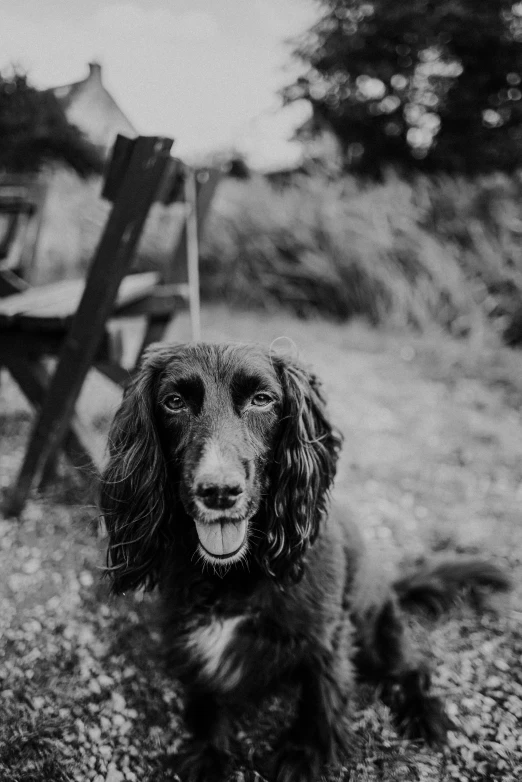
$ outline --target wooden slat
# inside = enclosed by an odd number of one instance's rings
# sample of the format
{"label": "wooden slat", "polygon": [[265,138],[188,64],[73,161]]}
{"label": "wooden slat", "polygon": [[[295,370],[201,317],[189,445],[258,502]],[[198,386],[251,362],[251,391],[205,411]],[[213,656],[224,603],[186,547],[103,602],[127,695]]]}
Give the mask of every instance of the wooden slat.
{"label": "wooden slat", "polygon": [[[52,317],[65,318],[69,317],[75,313],[85,289],[85,284],[82,280],[80,284],[59,298],[54,297],[51,301],[43,301],[32,306],[23,312],[23,316],[44,316],[48,315]],[[114,306],[116,312],[120,306],[124,306],[139,300],[153,290],[159,278],[159,273],[151,272],[126,277],[121,283]]]}
{"label": "wooden slat", "polygon": [[137,356],[137,363],[139,363],[140,359],[144,352],[151,344],[163,341],[170,324],[171,318],[169,314],[161,314],[159,315],[153,315],[148,318],[147,327],[140,346]]}
{"label": "wooden slat", "polygon": [[21,196],[7,197],[0,193],[0,214],[7,214],[11,215],[16,214],[33,214],[35,210],[35,205],[27,201],[25,197]]}
{"label": "wooden slat", "polygon": [[107,361],[103,362],[98,362],[94,364],[95,368],[101,373],[123,389],[128,385],[133,375],[133,370],[127,369],[115,362]]}
{"label": "wooden slat", "polygon": [[153,316],[166,315],[171,315],[189,298],[189,288],[188,284],[170,284],[156,286],[153,291],[144,298],[123,307],[113,314],[111,317],[116,320],[120,318],[137,317],[147,315]]}
{"label": "wooden slat", "polygon": [[102,192],[102,198],[114,202],[119,195],[121,186],[134,151],[137,139],[133,138],[131,139],[121,134],[118,134],[114,143],[111,154],[105,174],[105,179]]}
{"label": "wooden slat", "polygon": [[[26,332],[19,328],[0,330],[0,365],[4,359],[4,356],[24,356],[28,357],[49,356],[56,356],[61,350],[66,332]],[[107,329],[101,338],[94,361],[110,361],[114,352],[112,341],[112,335]]]}
{"label": "wooden slat", "polygon": [[[67,280],[52,284],[30,289],[24,292],[0,300],[0,325],[26,321],[26,325],[33,324],[44,328],[48,326],[58,327],[62,325],[73,316],[77,309],[85,288],[85,282],[81,280]],[[153,290],[159,279],[159,274],[154,271],[126,277],[121,283],[114,307],[115,312],[121,307],[128,306],[146,296]],[[40,323],[40,319],[49,320],[48,324]]]}
{"label": "wooden slat", "polygon": [[0,268],[0,298],[17,295],[29,288],[29,285],[21,278],[10,269]]}
{"label": "wooden slat", "polygon": [[29,289],[19,294],[14,295],[0,302],[0,315],[10,319],[24,314],[32,309],[37,308],[39,304],[44,305],[48,302],[56,301],[58,303],[62,300],[77,294],[78,288],[83,288],[83,281],[79,280],[67,280],[47,285]]}
{"label": "wooden slat", "polygon": [[0,330],[0,364],[4,361],[4,356],[17,355],[35,356],[50,355],[56,355],[62,344],[64,335],[59,333],[33,334],[28,335],[19,329],[6,330]]}

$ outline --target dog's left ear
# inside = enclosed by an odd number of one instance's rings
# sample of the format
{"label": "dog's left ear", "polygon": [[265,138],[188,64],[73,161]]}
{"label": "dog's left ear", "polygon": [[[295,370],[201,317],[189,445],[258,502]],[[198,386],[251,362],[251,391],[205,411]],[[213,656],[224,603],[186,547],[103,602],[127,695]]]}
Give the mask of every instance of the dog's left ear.
{"label": "dog's left ear", "polygon": [[303,571],[303,558],[309,545],[314,542],[327,509],[328,496],[336,471],[336,465],[342,443],[342,436],[334,429],[327,416],[324,401],[317,378],[293,360],[275,356],[273,360],[283,391],[283,398],[279,436],[274,455],[270,481],[270,492],[266,502],[268,527],[264,545],[260,553],[261,563],[267,573],[276,578],[299,580]]}
{"label": "dog's left ear", "polygon": [[166,348],[152,346],[146,354],[140,370],[127,389],[121,405],[114,418],[109,435],[108,462],[101,477],[100,488],[100,505],[108,534],[107,573],[110,578],[113,592],[120,593],[142,587],[152,589],[157,583],[168,543],[167,534],[174,503],[169,501],[166,465],[155,422],[154,401],[154,389],[157,376],[169,354]]}

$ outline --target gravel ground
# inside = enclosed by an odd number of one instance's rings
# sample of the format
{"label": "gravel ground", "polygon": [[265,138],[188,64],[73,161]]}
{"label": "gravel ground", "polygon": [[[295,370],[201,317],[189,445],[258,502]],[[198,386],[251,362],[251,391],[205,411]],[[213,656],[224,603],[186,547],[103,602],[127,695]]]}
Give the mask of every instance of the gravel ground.
{"label": "gravel ground", "polygon": [[[510,601],[494,602],[481,615],[462,605],[436,624],[412,620],[412,629],[436,665],[435,685],[460,729],[451,734],[448,749],[438,753],[397,740],[385,709],[368,689],[357,693],[352,709],[353,755],[345,769],[333,769],[328,782],[383,782],[416,780],[515,781],[522,780],[522,582],[520,508],[522,497],[522,356],[495,348],[376,333],[359,326],[340,327],[273,316],[230,314],[214,307],[204,313],[206,339],[252,339],[267,342],[282,334],[292,339],[324,379],[334,418],[347,437],[336,489],[338,497],[359,520],[370,543],[391,567],[401,559],[449,552],[482,553],[509,567],[515,578],[515,593]],[[180,689],[166,672],[154,618],[154,599],[140,595],[112,601],[100,576],[104,544],[98,533],[95,508],[84,503],[76,476],[62,466],[60,483],[48,495],[31,499],[20,522],[0,518],[0,782],[65,782],[70,780],[104,782],[159,782],[173,778],[165,761],[183,739]],[[0,482],[7,487],[16,473],[32,415],[5,374],[0,384]],[[255,779],[270,751],[271,739],[286,716],[277,700],[269,702],[261,714],[237,727],[238,778]],[[118,397],[101,380],[93,380],[83,397],[100,431],[105,431]],[[180,320],[173,337],[184,339],[187,321]]]}

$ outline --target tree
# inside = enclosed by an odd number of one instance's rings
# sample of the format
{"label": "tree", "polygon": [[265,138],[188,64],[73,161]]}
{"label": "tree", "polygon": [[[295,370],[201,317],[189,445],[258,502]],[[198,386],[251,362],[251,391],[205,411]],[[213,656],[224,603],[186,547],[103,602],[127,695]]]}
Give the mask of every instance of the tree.
{"label": "tree", "polygon": [[416,169],[474,173],[500,169],[511,170],[522,163],[522,4],[500,0],[318,0],[323,8],[323,15],[296,45],[295,54],[308,68],[305,74],[282,92],[285,102],[305,99],[312,107],[312,119],[301,132],[315,134],[327,128],[339,139],[347,167],[377,176],[385,165],[393,164],[403,170]]}
{"label": "tree", "polygon": [[9,76],[0,75],[0,169],[12,173],[29,173],[38,171],[44,164],[56,161],[65,163],[83,177],[102,170],[102,158],[94,146],[86,140],[78,128],[69,123],[62,108],[52,91],[39,91],[30,85],[25,74],[16,71]]}

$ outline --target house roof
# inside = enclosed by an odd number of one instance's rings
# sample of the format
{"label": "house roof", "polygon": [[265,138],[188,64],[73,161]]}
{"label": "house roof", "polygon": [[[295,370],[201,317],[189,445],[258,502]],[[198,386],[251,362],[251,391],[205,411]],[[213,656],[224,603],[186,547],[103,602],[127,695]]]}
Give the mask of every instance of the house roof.
{"label": "house roof", "polygon": [[64,110],[69,121],[79,127],[92,143],[108,151],[111,147],[118,132],[131,137],[138,135],[137,130],[105,87],[102,80],[102,66],[98,63],[92,61],[89,65],[89,72],[86,78],[80,81],[56,87],[52,91]]}

